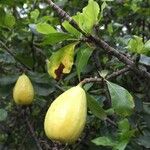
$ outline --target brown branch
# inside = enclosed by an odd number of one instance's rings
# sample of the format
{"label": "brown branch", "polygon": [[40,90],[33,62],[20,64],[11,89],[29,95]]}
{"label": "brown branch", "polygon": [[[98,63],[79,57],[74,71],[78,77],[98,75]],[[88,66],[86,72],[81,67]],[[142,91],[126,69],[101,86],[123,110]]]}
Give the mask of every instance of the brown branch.
{"label": "brown branch", "polygon": [[74,19],[71,18],[68,13],[67,13],[54,3],[50,0],[47,0],[49,4],[58,14],[58,15],[68,21],[69,21],[70,24],[80,32],[93,43],[97,46],[104,49],[109,55],[112,55],[116,57],[122,62],[127,65],[130,66],[130,70],[131,69],[137,74],[143,77],[145,77],[149,79],[150,79],[150,73],[146,71],[136,67],[135,63],[129,58],[124,55],[125,54],[120,53],[120,52],[109,45],[104,41],[103,40],[93,36],[94,35],[89,35],[82,30],[74,20]]}
{"label": "brown branch", "polygon": [[[107,76],[106,77],[107,80],[118,76],[125,73],[125,72],[129,71],[130,67],[128,66],[124,68],[115,72],[114,72],[111,74]],[[100,78],[96,78],[98,77],[92,78],[93,77],[89,78],[86,78],[80,82],[82,85],[87,84],[85,83],[96,82],[102,82],[103,78],[102,77]]]}
{"label": "brown branch", "polygon": [[87,83],[94,82],[102,82],[102,78],[96,78],[98,77],[94,78],[90,77],[92,78],[86,78],[79,83],[82,85],[83,85]]}
{"label": "brown branch", "polygon": [[53,10],[57,12],[60,17],[65,19],[66,20],[75,28],[84,35],[86,36],[86,33],[80,29],[80,28],[76,22],[75,23],[74,19],[72,19],[68,13],[67,13],[54,3],[50,0],[47,0],[49,4],[52,8]]}
{"label": "brown branch", "polygon": [[112,55],[116,57],[122,62],[127,65],[130,66],[130,70],[131,68],[134,72],[142,77],[145,77],[150,79],[150,73],[144,70],[137,68],[134,62],[130,59],[115,49],[107,44],[107,43],[100,39],[96,38],[91,35],[90,36],[89,38],[97,45],[105,50],[106,50],[106,52],[110,55]]}
{"label": "brown branch", "polygon": [[124,68],[115,72],[114,72],[106,77],[108,79],[110,79],[118,76],[125,73],[126,71],[127,73],[130,69],[130,67],[128,66]]}
{"label": "brown branch", "polygon": [[109,118],[107,116],[106,121],[108,122],[117,128],[118,128],[117,124]]}

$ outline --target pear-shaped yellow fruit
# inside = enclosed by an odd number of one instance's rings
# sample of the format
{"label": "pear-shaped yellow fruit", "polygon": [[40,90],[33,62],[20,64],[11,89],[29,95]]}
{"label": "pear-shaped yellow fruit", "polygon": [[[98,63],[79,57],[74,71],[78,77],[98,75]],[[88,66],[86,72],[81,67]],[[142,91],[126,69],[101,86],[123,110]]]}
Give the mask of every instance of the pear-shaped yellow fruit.
{"label": "pear-shaped yellow fruit", "polygon": [[29,78],[24,74],[22,74],[18,79],[13,90],[13,97],[16,104],[23,105],[28,105],[32,103],[33,102],[34,94],[34,90],[31,82]]}
{"label": "pear-shaped yellow fruit", "polygon": [[47,137],[53,140],[59,141],[65,143],[73,143],[78,139],[82,132],[84,128],[86,120],[87,112],[87,108],[86,95],[84,90],[78,85],[79,86],[73,87],[63,93],[58,97],[53,102],[49,108],[46,114],[45,118],[44,127]]}

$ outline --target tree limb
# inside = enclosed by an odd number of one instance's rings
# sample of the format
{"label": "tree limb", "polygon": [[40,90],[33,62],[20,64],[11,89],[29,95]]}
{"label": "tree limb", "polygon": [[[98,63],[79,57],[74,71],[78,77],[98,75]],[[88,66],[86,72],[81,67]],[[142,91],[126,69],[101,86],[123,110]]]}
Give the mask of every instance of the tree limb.
{"label": "tree limb", "polygon": [[129,66],[130,66],[130,70],[131,68],[134,72],[142,77],[146,77],[146,78],[150,79],[150,73],[137,67],[135,63],[129,58],[124,55],[117,50],[112,47],[106,43],[106,42],[99,38],[92,36],[94,35],[88,34],[83,31],[82,30],[75,21],[75,20],[70,17],[68,13],[67,13],[54,3],[50,0],[47,0],[49,4],[54,10],[55,11],[57,12],[60,17],[65,19],[66,20],[75,28],[80,32],[93,43],[97,46],[104,49],[105,50],[107,54],[112,55],[119,59],[120,61]]}

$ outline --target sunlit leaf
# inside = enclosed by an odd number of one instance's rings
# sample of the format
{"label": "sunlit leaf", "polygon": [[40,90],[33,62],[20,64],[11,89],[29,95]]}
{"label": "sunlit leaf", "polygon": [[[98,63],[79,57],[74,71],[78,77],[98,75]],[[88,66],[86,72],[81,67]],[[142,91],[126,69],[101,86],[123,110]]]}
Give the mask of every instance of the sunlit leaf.
{"label": "sunlit leaf", "polygon": [[66,46],[60,49],[56,52],[52,54],[52,55],[49,59],[48,61],[47,59],[47,67],[49,75],[56,79],[59,78],[62,73],[69,73],[71,70],[73,64],[74,56],[74,50],[75,46],[77,43],[78,42],[74,43],[73,43]]}
{"label": "sunlit leaf", "polygon": [[74,19],[75,19],[75,20],[79,25],[81,29],[88,33],[91,33],[94,25],[96,25],[98,21],[98,17],[100,9],[98,3],[93,0],[89,0],[88,4],[87,6],[83,8],[82,13],[77,13],[77,14]]}
{"label": "sunlit leaf", "polygon": [[128,140],[124,140],[122,141],[117,143],[114,149],[117,150],[125,150],[126,147],[129,141]]}
{"label": "sunlit leaf", "polygon": [[42,44],[43,45],[52,45],[65,40],[73,38],[72,37],[72,36],[68,34],[59,32],[57,33],[51,33],[45,36],[43,41]]}
{"label": "sunlit leaf", "polygon": [[40,33],[45,34],[56,33],[57,31],[50,25],[46,23],[39,23],[38,25],[37,23],[36,30]]}
{"label": "sunlit leaf", "polygon": [[112,147],[116,144],[115,141],[114,142],[111,138],[104,136],[103,137],[99,137],[92,140],[93,143],[99,146],[101,145],[102,146],[107,146]]}
{"label": "sunlit leaf", "polygon": [[5,17],[4,22],[4,26],[9,27],[7,28],[12,28],[15,24],[15,17],[11,14],[6,14]]}
{"label": "sunlit leaf", "polygon": [[[64,21],[62,24],[62,25],[65,29],[67,31],[73,35],[77,37],[80,37],[81,35],[81,33],[71,25],[70,25],[68,21]],[[73,16],[72,18],[74,19],[76,17]]]}
{"label": "sunlit leaf", "polygon": [[135,36],[129,41],[128,46],[128,50],[135,53],[141,54],[145,54],[146,52],[144,49],[144,44],[141,37]]}
{"label": "sunlit leaf", "polygon": [[118,131],[119,129],[118,134],[117,141],[118,139],[118,141],[114,148],[118,150],[124,150],[129,142],[131,137],[134,135],[134,130],[130,129],[130,125],[128,119],[124,118],[126,119],[124,119],[120,121],[119,120],[118,127]]}
{"label": "sunlit leaf", "polygon": [[30,17],[35,20],[38,18],[39,14],[40,13],[38,9],[36,9],[30,12]]}
{"label": "sunlit leaf", "polygon": [[129,122],[126,118],[122,120],[119,122],[119,129],[122,133],[126,133],[130,128]]}

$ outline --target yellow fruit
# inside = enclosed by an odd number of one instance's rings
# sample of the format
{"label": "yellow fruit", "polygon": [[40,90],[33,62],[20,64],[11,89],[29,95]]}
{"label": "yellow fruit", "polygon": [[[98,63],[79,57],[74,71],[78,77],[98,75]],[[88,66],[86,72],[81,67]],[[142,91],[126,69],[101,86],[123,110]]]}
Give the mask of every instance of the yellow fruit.
{"label": "yellow fruit", "polygon": [[13,97],[16,104],[23,105],[28,105],[32,103],[33,102],[34,94],[34,90],[31,82],[29,78],[24,74],[20,76],[17,81],[14,88],[13,93]]}
{"label": "yellow fruit", "polygon": [[75,86],[77,87],[73,87],[63,93],[58,97],[53,102],[49,108],[47,112],[45,117],[44,128],[47,137],[53,140],[59,141],[65,143],[73,143],[78,139],[82,132],[84,128],[86,120],[87,112],[87,107],[86,96],[85,91],[79,86]]}

